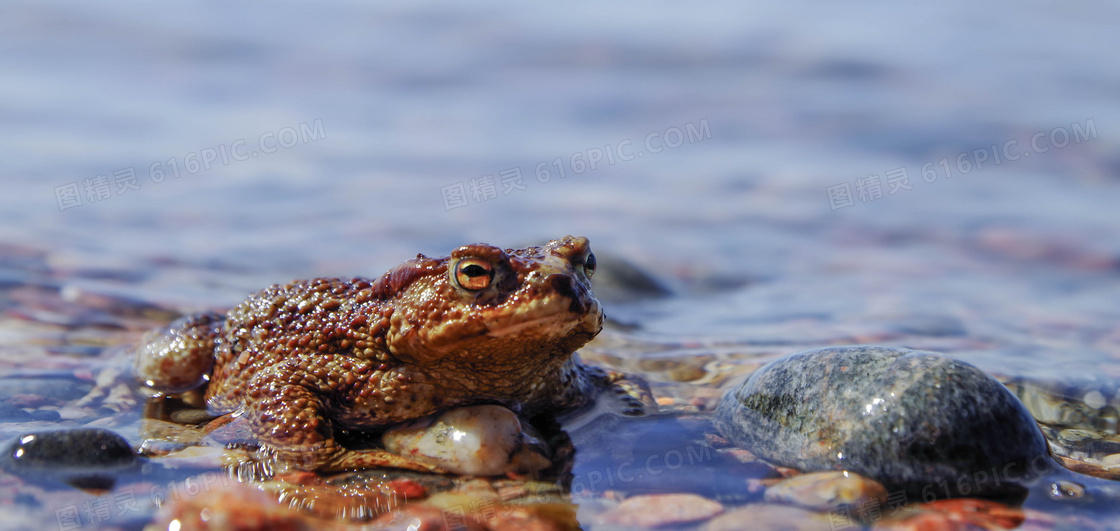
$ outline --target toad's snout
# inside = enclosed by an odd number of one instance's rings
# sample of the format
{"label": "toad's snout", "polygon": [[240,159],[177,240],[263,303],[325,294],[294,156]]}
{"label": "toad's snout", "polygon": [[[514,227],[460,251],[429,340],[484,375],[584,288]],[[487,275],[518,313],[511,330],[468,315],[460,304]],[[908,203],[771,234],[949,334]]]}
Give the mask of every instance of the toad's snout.
{"label": "toad's snout", "polygon": [[557,293],[570,299],[570,304],[569,309],[572,313],[581,314],[588,312],[591,302],[591,295],[586,288],[578,283],[573,282],[571,276],[563,274],[552,274],[546,279]]}

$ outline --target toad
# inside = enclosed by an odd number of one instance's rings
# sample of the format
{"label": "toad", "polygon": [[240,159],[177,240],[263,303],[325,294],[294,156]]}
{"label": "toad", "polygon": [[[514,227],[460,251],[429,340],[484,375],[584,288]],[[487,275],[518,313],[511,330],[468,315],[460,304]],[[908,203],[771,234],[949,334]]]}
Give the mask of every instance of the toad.
{"label": "toad", "polygon": [[134,365],[141,383],[168,396],[205,386],[205,406],[214,415],[233,413],[246,419],[251,433],[283,469],[330,471],[385,466],[431,470],[426,466],[378,449],[348,450],[335,440],[334,429],[375,430],[459,406],[474,404],[500,404],[528,418],[539,414],[571,411],[590,404],[604,389],[624,398],[625,414],[640,415],[649,399],[642,384],[618,373],[583,364],[574,352],[595,337],[602,329],[603,313],[589,286],[597,265],[586,238],[568,236],[539,247],[505,250],[485,244],[464,245],[442,259],[419,255],[375,279],[313,279],[268,287],[224,314],[208,313],[183,318],[144,337]]}

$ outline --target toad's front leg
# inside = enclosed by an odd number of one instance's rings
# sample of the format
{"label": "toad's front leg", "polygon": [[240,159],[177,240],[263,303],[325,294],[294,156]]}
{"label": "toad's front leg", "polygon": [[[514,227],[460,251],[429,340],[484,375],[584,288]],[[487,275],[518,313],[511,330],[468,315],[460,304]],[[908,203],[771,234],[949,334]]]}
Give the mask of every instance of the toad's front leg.
{"label": "toad's front leg", "polygon": [[362,450],[349,450],[341,446],[334,438],[332,421],[325,415],[327,409],[323,396],[310,387],[318,382],[315,374],[292,370],[285,365],[259,373],[250,383],[245,398],[243,413],[248,421],[251,431],[265,453],[270,454],[276,461],[276,470],[294,469],[327,472],[383,467],[432,472],[444,472],[438,468],[378,449]]}
{"label": "toad's front leg", "polygon": [[560,391],[554,395],[551,410],[568,412],[560,416],[562,426],[567,430],[572,431],[576,430],[604,414],[632,417],[638,417],[657,413],[658,408],[647,383],[639,378],[617,371],[580,363],[578,358],[574,358],[566,364],[557,380],[561,386]]}

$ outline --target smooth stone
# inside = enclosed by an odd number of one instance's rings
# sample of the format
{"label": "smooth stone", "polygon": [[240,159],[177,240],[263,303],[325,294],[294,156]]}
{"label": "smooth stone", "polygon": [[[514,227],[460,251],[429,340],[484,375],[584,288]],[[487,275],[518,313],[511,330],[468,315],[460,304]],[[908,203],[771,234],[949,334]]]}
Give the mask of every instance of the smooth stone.
{"label": "smooth stone", "polygon": [[902,489],[910,502],[961,496],[1020,496],[1024,491],[1019,482],[1052,470],[1047,443],[1030,413],[1003,385],[970,364],[933,352],[873,346],[823,348],[790,355],[762,367],[741,384],[725,393],[716,411],[715,425],[726,438],[767,461],[806,472],[848,470],[878,480],[891,492]]}
{"label": "smooth stone", "polygon": [[634,496],[625,500],[620,504],[604,513],[600,518],[601,522],[610,525],[628,527],[657,527],[681,524],[709,519],[723,512],[724,508],[721,503],[693,494],[654,494]]}
{"label": "smooth stone", "polygon": [[542,470],[551,465],[551,461],[543,453],[546,449],[530,426],[509,409],[494,405],[479,405],[452,409],[442,413],[393,427],[383,434],[382,441],[388,451],[459,474],[485,476],[506,474],[510,472],[527,473]]}

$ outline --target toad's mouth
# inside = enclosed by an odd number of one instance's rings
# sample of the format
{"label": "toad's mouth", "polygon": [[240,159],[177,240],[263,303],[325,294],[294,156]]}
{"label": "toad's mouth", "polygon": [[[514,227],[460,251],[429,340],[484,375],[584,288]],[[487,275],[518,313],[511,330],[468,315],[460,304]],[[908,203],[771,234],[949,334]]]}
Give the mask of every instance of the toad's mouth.
{"label": "toad's mouth", "polygon": [[446,354],[466,349],[471,350],[472,346],[480,341],[519,342],[525,341],[538,347],[546,349],[567,338],[582,335],[586,336],[586,342],[598,334],[602,327],[602,314],[597,301],[593,299],[588,305],[589,311],[583,314],[571,314],[566,308],[558,308],[551,312],[542,312],[532,317],[521,315],[503,315],[481,323],[471,334],[460,334],[456,340],[438,345],[437,350]]}
{"label": "toad's mouth", "polygon": [[541,327],[546,324],[554,322],[555,316],[546,316],[531,320],[524,320],[502,326],[488,326],[484,335],[488,337],[499,338],[518,334],[529,329]]}
{"label": "toad's mouth", "polygon": [[[601,323],[602,313],[597,300],[591,299],[563,305],[553,304],[551,308],[533,308],[508,314],[498,315],[484,321],[486,329],[483,335],[496,338],[517,335],[534,330],[538,330],[546,335],[557,336],[565,335],[579,328],[594,328],[596,333]],[[575,313],[569,308],[573,305],[577,305],[581,311]]]}

